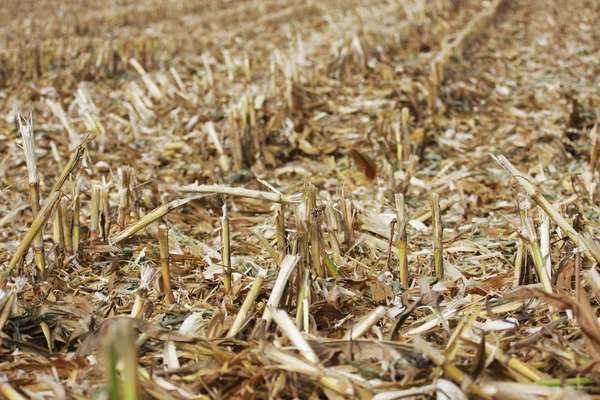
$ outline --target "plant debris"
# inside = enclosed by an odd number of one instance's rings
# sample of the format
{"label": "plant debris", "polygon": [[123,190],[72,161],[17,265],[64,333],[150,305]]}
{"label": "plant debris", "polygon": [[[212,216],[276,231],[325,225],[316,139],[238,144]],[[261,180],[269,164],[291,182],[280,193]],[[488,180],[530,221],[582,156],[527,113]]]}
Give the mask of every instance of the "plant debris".
{"label": "plant debris", "polygon": [[0,19],[0,341],[0,394],[6,398],[213,399],[311,398],[385,400],[405,398],[499,399],[590,398],[600,393],[600,273],[599,140],[600,81],[600,3],[576,0],[568,4],[538,0],[368,2],[363,0],[306,2],[296,0],[172,2],[126,0],[103,5],[43,0],[32,6],[9,0]]}

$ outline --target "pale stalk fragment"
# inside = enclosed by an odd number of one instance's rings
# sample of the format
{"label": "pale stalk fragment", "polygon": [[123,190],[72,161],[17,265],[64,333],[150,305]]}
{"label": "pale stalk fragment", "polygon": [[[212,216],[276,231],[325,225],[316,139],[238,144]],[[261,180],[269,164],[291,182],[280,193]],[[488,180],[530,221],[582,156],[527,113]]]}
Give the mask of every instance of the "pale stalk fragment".
{"label": "pale stalk fragment", "polygon": [[205,69],[207,82],[209,87],[212,88],[214,85],[214,80],[212,72],[210,65],[209,58],[206,53],[201,56],[201,58],[202,62]]}
{"label": "pale stalk fragment", "polygon": [[547,276],[552,277],[551,251],[550,242],[550,218],[544,212],[540,210],[540,218],[542,218],[542,222],[539,229],[540,233],[540,249],[543,260],[544,269]]}
{"label": "pale stalk fragment", "polygon": [[[33,217],[37,216],[40,210],[40,196],[39,179],[37,167],[37,162],[35,152],[35,144],[33,130],[33,124],[32,111],[30,111],[28,119],[23,118],[19,111],[15,110],[16,116],[19,126],[19,130],[23,140],[23,148],[28,172],[30,204],[31,204]],[[40,231],[35,237],[33,243],[35,263],[43,278],[45,272],[45,253],[43,239],[43,233]]]}
{"label": "pale stalk fragment", "polygon": [[247,52],[245,50],[244,52],[243,63],[243,67],[244,75],[247,81],[250,82],[251,80],[251,73],[250,60]]}
{"label": "pale stalk fragment", "polygon": [[308,297],[310,294],[309,279],[310,281],[310,273],[308,268],[301,268],[299,271],[299,276],[298,295],[296,301],[296,325],[306,331],[308,330],[308,325],[304,323],[306,322],[304,319],[304,314],[307,310],[305,308],[308,304]]}
{"label": "pale stalk fragment", "polygon": [[599,300],[600,298],[600,273],[595,269],[590,269],[584,274],[584,278],[585,280],[590,286],[595,295],[597,300]]}
{"label": "pale stalk fragment", "polygon": [[224,288],[228,293],[231,292],[232,284],[231,256],[231,239],[229,218],[227,214],[227,206],[228,205],[224,204],[222,210],[223,214],[222,219],[222,241],[223,249],[222,254],[223,274],[223,278]]}
{"label": "pale stalk fragment", "polygon": [[163,284],[163,290],[165,297],[165,303],[169,305],[174,303],[174,297],[172,291],[170,273],[170,261],[169,240],[168,229],[166,225],[160,225],[158,229],[159,247],[160,259],[162,276]]}
{"label": "pale stalk fragment", "polygon": [[383,306],[378,306],[377,308],[365,316],[362,320],[352,327],[352,329],[347,332],[344,337],[344,340],[355,340],[359,338],[369,331],[375,324],[385,316],[386,312],[386,308]]}
{"label": "pale stalk fragment", "polygon": [[258,230],[255,229],[251,232],[258,238],[259,242],[267,252],[269,255],[275,262],[277,266],[280,266],[282,258],[280,257],[281,253],[277,252],[271,245],[269,242]]}
{"label": "pale stalk fragment", "polygon": [[546,272],[544,260],[532,218],[527,216],[527,210],[528,206],[526,202],[521,208],[520,214],[522,225],[522,234],[528,242],[528,247],[533,259],[536,273],[546,292],[552,293],[552,287],[550,277]]}
{"label": "pale stalk fragment", "polygon": [[129,62],[140,75],[149,92],[155,99],[159,100],[163,98],[163,95],[158,87],[149,75],[141,65],[135,59],[131,58]]}
{"label": "pale stalk fragment", "polygon": [[502,155],[490,155],[515,179],[527,193],[548,215],[565,233],[573,242],[576,247],[586,247],[588,251],[585,252],[586,258],[593,262],[600,262],[600,248],[589,238],[584,238],[581,234],[577,233],[573,227],[567,221],[551,204],[539,191],[537,187],[532,184],[533,180],[519,171]]}
{"label": "pale stalk fragment", "polygon": [[81,144],[81,140],[78,134],[73,128],[70,123],[67,115],[59,102],[54,101],[49,98],[46,98],[45,102],[55,116],[61,123],[67,132],[68,136],[69,150],[73,150],[74,149]]}
{"label": "pale stalk fragment", "polygon": [[234,109],[229,113],[228,120],[228,125],[229,133],[231,137],[232,147],[232,155],[233,163],[235,171],[241,171],[243,168],[243,151],[242,136],[243,132],[240,132],[240,130],[237,123],[236,124],[237,114],[236,109]]}
{"label": "pale stalk fragment", "polygon": [[331,249],[333,261],[338,265],[342,263],[343,261],[340,245],[338,238],[339,226],[336,210],[334,208],[333,201],[330,195],[326,193],[327,198],[325,210],[325,217],[327,229],[327,237],[329,245]]}
{"label": "pale stalk fragment", "polygon": [[258,272],[257,276],[242,305],[231,327],[228,332],[227,337],[230,338],[234,337],[238,334],[247,318],[248,313],[254,304],[257,297],[259,293],[263,283],[266,276],[266,270],[261,268]]}
{"label": "pale stalk fragment", "polygon": [[310,237],[311,247],[311,257],[312,269],[315,274],[320,277],[324,277],[325,275],[321,260],[321,242],[322,238],[321,231],[321,216],[320,211],[315,209],[310,213],[309,218],[311,219],[310,224],[310,228],[311,232]]}
{"label": "pale stalk fragment", "polygon": [[514,276],[513,283],[513,287],[518,287],[522,279],[524,261],[525,253],[525,245],[523,239],[519,239],[518,242],[517,252],[515,258]]}
{"label": "pale stalk fragment", "polygon": [[264,312],[261,318],[266,321],[267,329],[271,319],[271,310],[277,308],[283,294],[286,285],[293,271],[297,265],[300,259],[300,257],[293,255],[287,255],[284,259],[279,269],[279,273],[271,292]]}
{"label": "pale stalk fragment", "polygon": [[345,243],[350,247],[354,244],[355,240],[354,225],[354,219],[355,217],[353,212],[351,200],[346,198],[344,189],[342,190],[340,196],[340,207],[342,211],[343,224],[345,237]]}
{"label": "pale stalk fragment", "polygon": [[313,363],[318,364],[320,361],[318,357],[312,348],[304,338],[285,310],[275,309],[271,311],[272,318],[293,344],[307,360]]}
{"label": "pale stalk fragment", "polygon": [[180,91],[184,94],[186,94],[186,89],[184,84],[179,74],[175,68],[176,67],[170,66],[169,71],[173,77]]}
{"label": "pale stalk fragment", "polygon": [[430,196],[430,204],[433,216],[432,221],[433,249],[435,275],[438,279],[442,279],[444,277],[443,254],[443,231],[439,201],[439,195],[433,191]]}
{"label": "pale stalk fragment", "polygon": [[234,81],[235,73],[235,65],[232,59],[230,51],[226,49],[223,49],[222,52],[225,64],[227,68],[227,72],[228,78],[232,83]]}
{"label": "pale stalk fragment", "polygon": [[217,132],[213,122],[207,122],[202,129],[206,132],[213,143],[216,149],[219,154],[219,165],[224,173],[227,173],[230,169],[231,160],[225,153]]}
{"label": "pale stalk fragment", "polygon": [[122,167],[118,169],[120,189],[119,187],[119,203],[117,224],[120,231],[124,230],[126,226],[131,202],[130,202],[132,182],[134,173],[133,168],[129,167]]}
{"label": "pale stalk fragment", "polygon": [[[133,318],[141,318],[143,313],[143,307],[148,295],[150,288],[151,283],[155,276],[157,271],[146,264],[140,264],[140,283],[138,288],[135,294],[135,298],[130,315]],[[144,256],[145,252],[145,247],[144,249],[137,258],[134,264],[138,264],[140,259]]]}
{"label": "pale stalk fragment", "polygon": [[297,203],[301,201],[302,197],[301,195],[292,195],[290,196],[282,194],[248,189],[231,187],[223,185],[191,185],[189,186],[181,186],[178,190],[183,193],[192,193],[213,194],[234,196],[250,198],[259,200],[263,200],[276,203]]}

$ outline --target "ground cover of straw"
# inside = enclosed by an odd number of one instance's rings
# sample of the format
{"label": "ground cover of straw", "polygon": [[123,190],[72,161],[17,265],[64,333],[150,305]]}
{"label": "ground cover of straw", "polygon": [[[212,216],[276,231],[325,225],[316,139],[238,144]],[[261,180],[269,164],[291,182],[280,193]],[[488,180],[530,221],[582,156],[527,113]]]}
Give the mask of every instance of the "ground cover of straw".
{"label": "ground cover of straw", "polygon": [[[143,0],[106,2],[42,0],[32,3],[8,0],[0,17],[0,393],[7,398],[175,398],[327,398],[331,399],[462,398],[534,399],[594,396],[600,389],[599,261],[598,148],[597,124],[600,112],[600,4],[590,1],[557,2],[548,0],[350,1],[247,0],[188,2]],[[34,166],[40,183],[30,185]],[[32,132],[34,150],[26,141]]]}

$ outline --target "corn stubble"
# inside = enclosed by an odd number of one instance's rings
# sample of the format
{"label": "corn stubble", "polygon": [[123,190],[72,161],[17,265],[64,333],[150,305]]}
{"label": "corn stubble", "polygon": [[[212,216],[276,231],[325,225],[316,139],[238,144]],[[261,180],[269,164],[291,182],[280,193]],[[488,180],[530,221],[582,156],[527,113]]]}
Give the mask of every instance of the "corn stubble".
{"label": "corn stubble", "polygon": [[[0,328],[4,366],[14,365],[0,381],[0,393],[9,400],[69,392],[76,398],[140,399],[145,398],[329,398],[384,399],[440,396],[453,391],[455,398],[559,398],[570,390],[555,385],[597,388],[594,365],[600,360],[600,327],[594,315],[600,293],[598,230],[598,137],[595,124],[586,140],[590,155],[572,178],[560,181],[569,197],[523,172],[498,152],[498,148],[464,131],[489,121],[460,116],[484,90],[459,76],[457,58],[469,63],[472,47],[485,40],[509,2],[500,0],[479,4],[457,1],[368,3],[357,0],[349,7],[338,2],[245,2],[234,0],[199,12],[194,2],[168,6],[146,2],[96,13],[73,4],[71,25],[48,20],[45,36],[33,29],[31,41],[0,50],[0,82],[23,101],[34,101],[29,115],[14,114],[14,128],[1,129],[0,155],[10,168],[0,167],[2,195],[9,207],[0,210],[3,245],[0,249]],[[464,153],[486,148],[484,167],[470,165]],[[505,170],[512,186],[493,177]],[[17,82],[27,79],[34,81],[26,90]],[[91,33],[113,31],[111,38]],[[559,162],[547,171],[565,168]]]}

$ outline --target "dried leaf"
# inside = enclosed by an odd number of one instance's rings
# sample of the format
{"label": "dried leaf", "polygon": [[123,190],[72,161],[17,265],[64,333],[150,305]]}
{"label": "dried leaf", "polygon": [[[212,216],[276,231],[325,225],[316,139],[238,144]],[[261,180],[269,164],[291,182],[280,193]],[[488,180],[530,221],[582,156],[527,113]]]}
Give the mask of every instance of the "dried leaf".
{"label": "dried leaf", "polygon": [[368,156],[354,149],[351,149],[348,154],[354,160],[358,167],[365,175],[369,180],[373,180],[377,175],[377,166],[373,160]]}

